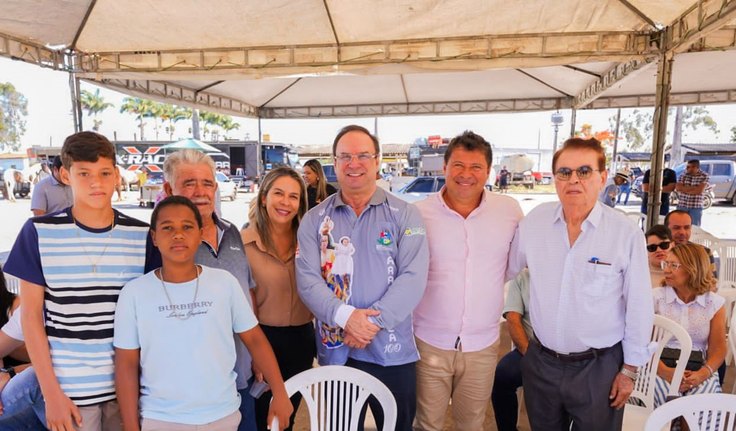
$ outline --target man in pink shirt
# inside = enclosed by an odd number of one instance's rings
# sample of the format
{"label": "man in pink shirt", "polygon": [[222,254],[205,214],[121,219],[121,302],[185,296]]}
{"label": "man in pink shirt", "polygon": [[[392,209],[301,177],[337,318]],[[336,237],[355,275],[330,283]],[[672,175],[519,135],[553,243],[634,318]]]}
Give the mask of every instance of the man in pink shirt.
{"label": "man in pink shirt", "polygon": [[430,255],[429,276],[425,293],[414,313],[414,328],[417,345],[421,358],[417,365],[417,409],[415,429],[423,431],[442,430],[447,407],[451,397],[455,430],[483,430],[483,423],[490,396],[497,358],[500,319],[504,302],[504,284],[509,250],[517,225],[523,214],[518,202],[511,197],[494,194],[484,189],[492,163],[491,145],[479,135],[467,131],[451,140],[444,156],[446,184],[440,191],[417,204],[426,226]]}

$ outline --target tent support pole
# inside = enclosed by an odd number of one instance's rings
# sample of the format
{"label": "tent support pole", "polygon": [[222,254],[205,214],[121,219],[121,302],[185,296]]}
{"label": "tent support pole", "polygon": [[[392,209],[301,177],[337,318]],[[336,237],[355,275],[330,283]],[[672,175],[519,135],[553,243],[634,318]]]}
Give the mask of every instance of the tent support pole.
{"label": "tent support pole", "polygon": [[260,115],[258,117],[258,141],[256,146],[257,148],[256,161],[257,159],[256,174],[256,180],[260,183],[262,171],[261,169],[262,167],[262,119]]}
{"label": "tent support pole", "polygon": [[577,110],[574,106],[571,109],[571,121],[570,119],[571,125],[569,137],[572,138],[575,136],[576,122],[576,118]]}
{"label": "tent support pole", "polygon": [[653,149],[650,170],[649,191],[648,195],[646,228],[648,229],[657,224],[661,203],[661,193],[664,162],[664,150],[666,138],[668,113],[671,84],[672,65],[674,60],[672,52],[664,52],[659,55],[657,73],[657,81],[653,127]]}
{"label": "tent support pole", "polygon": [[83,130],[82,117],[81,94],[80,87],[80,81],[78,77],[76,77],[74,73],[70,72],[69,75],[70,95],[71,99],[74,127],[75,134]]}

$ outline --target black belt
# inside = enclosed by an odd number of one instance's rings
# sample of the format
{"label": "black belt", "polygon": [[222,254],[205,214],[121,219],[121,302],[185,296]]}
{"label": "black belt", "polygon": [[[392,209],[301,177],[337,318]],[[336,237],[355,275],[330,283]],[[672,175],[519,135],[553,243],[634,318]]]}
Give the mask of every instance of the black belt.
{"label": "black belt", "polygon": [[566,354],[560,353],[557,352],[544,346],[540,342],[539,346],[542,352],[554,357],[563,362],[578,362],[593,359],[604,354],[621,343],[618,343],[613,346],[598,349],[592,348],[585,351]]}

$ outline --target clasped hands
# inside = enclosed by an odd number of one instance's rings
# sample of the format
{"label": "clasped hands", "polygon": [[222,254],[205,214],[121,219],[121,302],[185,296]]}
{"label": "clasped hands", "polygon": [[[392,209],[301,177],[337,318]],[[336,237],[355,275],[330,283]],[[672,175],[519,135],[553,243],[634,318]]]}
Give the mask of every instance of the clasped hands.
{"label": "clasped hands", "polygon": [[382,328],[370,321],[369,317],[381,315],[379,311],[371,309],[355,309],[351,314],[346,323],[344,330],[344,342],[348,347],[357,348],[365,348]]}

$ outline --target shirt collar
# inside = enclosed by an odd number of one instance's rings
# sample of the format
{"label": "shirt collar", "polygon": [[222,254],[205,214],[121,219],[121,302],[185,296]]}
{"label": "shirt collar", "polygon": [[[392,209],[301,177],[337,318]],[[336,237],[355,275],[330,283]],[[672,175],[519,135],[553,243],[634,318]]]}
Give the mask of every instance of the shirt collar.
{"label": "shirt collar", "polygon": [[[600,201],[596,201],[593,208],[585,220],[583,224],[589,223],[594,227],[598,227],[602,220],[603,212],[602,205]],[[553,223],[561,222],[565,223],[562,204],[558,201],[557,207],[555,211],[553,219]]]}
{"label": "shirt collar", "polygon": [[[446,185],[443,185],[441,189],[437,192],[433,194],[436,196],[430,196],[430,198],[433,198],[439,201],[443,208],[454,213],[456,213],[447,203],[444,198],[443,194],[446,189]],[[481,200],[478,206],[470,213],[468,217],[472,216],[476,211],[480,211],[487,205],[489,193],[484,189],[482,193]]]}
{"label": "shirt collar", "polygon": [[[665,303],[671,303],[676,302],[683,305],[688,306],[692,303],[688,304],[684,303],[677,295],[674,289],[669,285],[665,290]],[[699,305],[704,308],[706,307],[706,303],[705,294],[700,294],[702,295],[697,295],[693,303],[698,304]]]}
{"label": "shirt collar", "polygon": [[212,213],[212,217],[213,219],[215,224],[219,230],[224,231],[230,228],[231,224],[231,223],[219,217],[215,212]]}
{"label": "shirt collar", "polygon": [[[254,243],[256,247],[260,252],[271,255],[275,258],[280,261],[280,258],[267,250],[260,237],[257,230],[254,225],[250,225],[249,227],[244,230],[242,234],[242,238],[244,245]],[[287,261],[291,260],[294,256],[294,253],[291,253]]]}
{"label": "shirt collar", "polygon": [[66,184],[62,183],[63,182],[57,180],[52,173],[51,175],[50,173],[51,180],[54,185],[62,185],[66,186]]}
{"label": "shirt collar", "polygon": [[[383,204],[386,200],[386,192],[380,187],[376,187],[375,191],[368,203],[368,206],[374,206]],[[334,207],[345,206],[349,206],[342,200],[342,196],[340,190],[335,195]]]}

